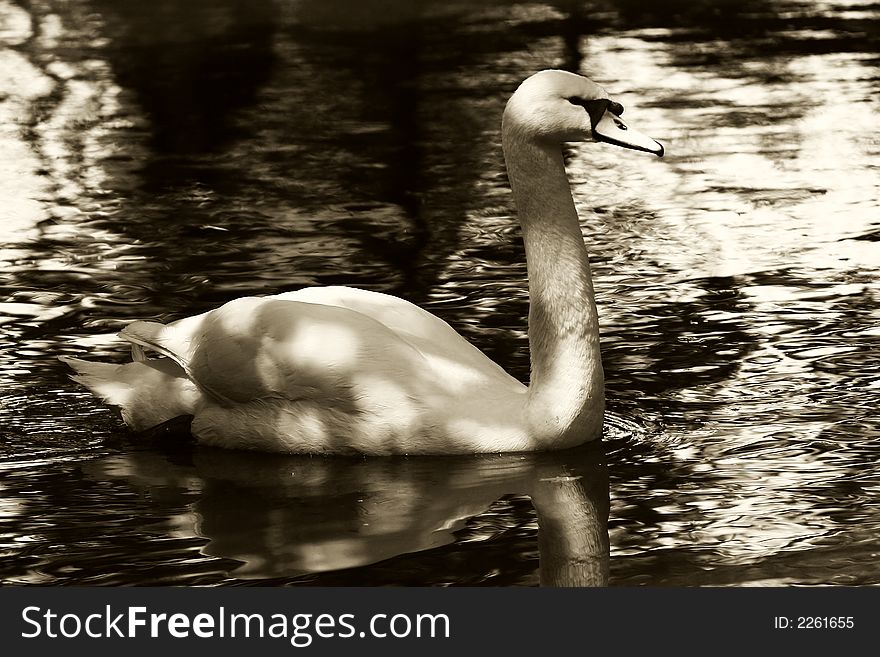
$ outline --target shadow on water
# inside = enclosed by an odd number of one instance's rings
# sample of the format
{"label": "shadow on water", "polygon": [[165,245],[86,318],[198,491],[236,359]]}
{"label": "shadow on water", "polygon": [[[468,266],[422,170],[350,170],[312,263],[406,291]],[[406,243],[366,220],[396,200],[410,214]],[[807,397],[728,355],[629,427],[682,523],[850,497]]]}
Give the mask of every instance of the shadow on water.
{"label": "shadow on water", "polygon": [[[33,495],[17,490],[14,469],[5,493],[7,505],[20,508],[6,528],[31,538],[33,545],[4,566],[1,578],[7,583],[122,584],[136,573],[142,583],[169,584],[220,583],[231,577],[262,583],[345,585],[353,575],[364,582],[422,583],[426,577],[434,584],[535,584],[535,567],[541,584],[551,586],[605,585],[608,577],[608,485],[604,449],[598,445],[552,454],[466,457],[348,458],[289,457],[201,448],[168,452],[136,449],[58,468],[41,476],[42,494]],[[540,559],[522,557],[523,549],[533,555],[536,532]],[[505,549],[510,540],[517,544],[515,551]],[[411,553],[428,551],[415,560]],[[131,549],[140,540],[144,550]],[[523,496],[530,496],[534,511]]]}
{"label": "shadow on water", "polygon": [[222,2],[199,0],[182,3],[171,0],[158,0],[150,3],[89,0],[104,20],[104,34],[109,38],[104,52],[111,64],[115,81],[131,91],[150,121],[152,137],[151,145],[158,156],[192,154],[223,150],[230,140],[249,137],[234,120],[235,112],[256,102],[258,92],[270,76],[276,60],[272,45],[279,7],[271,0],[226,0]]}

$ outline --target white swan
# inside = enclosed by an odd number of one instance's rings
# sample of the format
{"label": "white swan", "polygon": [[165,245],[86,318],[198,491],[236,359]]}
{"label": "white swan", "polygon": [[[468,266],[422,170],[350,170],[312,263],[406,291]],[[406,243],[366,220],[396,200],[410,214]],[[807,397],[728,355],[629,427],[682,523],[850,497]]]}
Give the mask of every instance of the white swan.
{"label": "white swan", "polygon": [[[623,108],[590,79],[562,71],[541,71],[523,82],[507,103],[502,122],[503,149],[525,244],[530,296],[529,335],[532,365],[530,386],[522,385],[437,317],[397,297],[345,287],[310,288],[274,296],[238,298],[212,311],[168,324],[138,321],[124,328],[119,335],[131,343],[134,362],[118,365],[63,358],[76,372],[73,378],[113,405],[121,406],[123,419],[133,430],[144,430],[181,415],[192,415],[191,432],[200,444],[293,453],[438,454],[543,450],[570,447],[600,437],[604,411],[604,381],[600,355],[598,321],[588,259],[563,162],[561,143],[569,141],[600,141],[662,155],[662,145],[626,126],[620,118]],[[145,359],[144,348],[160,354],[163,358]]]}

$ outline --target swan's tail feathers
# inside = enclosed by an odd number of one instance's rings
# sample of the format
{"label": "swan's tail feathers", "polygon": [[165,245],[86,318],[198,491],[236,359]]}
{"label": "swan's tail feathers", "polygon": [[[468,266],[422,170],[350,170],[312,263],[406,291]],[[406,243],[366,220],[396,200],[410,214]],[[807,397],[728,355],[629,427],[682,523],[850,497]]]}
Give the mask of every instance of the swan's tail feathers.
{"label": "swan's tail feathers", "polygon": [[116,364],[87,361],[70,357],[60,356],[59,359],[74,370],[76,374],[70,375],[71,379],[83,385],[96,395],[111,405],[122,406],[129,400],[131,389],[121,372],[122,366]]}
{"label": "swan's tail feathers", "polygon": [[135,431],[143,431],[182,415],[193,415],[196,406],[201,398],[201,393],[178,365],[167,359],[136,361],[121,365],[88,361],[69,357],[59,358],[76,372],[70,378],[84,386],[109,404],[120,407],[124,422]]}

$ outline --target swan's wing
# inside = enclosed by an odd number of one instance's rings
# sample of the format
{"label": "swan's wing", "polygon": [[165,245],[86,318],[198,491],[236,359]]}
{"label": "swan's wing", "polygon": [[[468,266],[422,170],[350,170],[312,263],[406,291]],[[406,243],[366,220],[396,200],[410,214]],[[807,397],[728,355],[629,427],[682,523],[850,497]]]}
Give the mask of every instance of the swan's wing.
{"label": "swan's wing", "polygon": [[383,324],[395,332],[408,338],[429,339],[439,345],[450,346],[453,350],[459,349],[462,342],[472,348],[461,336],[444,321],[414,304],[394,296],[360,289],[341,286],[329,286],[325,287],[311,287],[277,295],[273,298],[301,301],[309,303],[347,308],[368,316]]}
{"label": "swan's wing", "polygon": [[418,349],[375,319],[347,308],[270,297],[264,298],[246,297],[230,302],[215,310],[166,325],[150,322],[135,322],[120,332],[122,337],[172,358],[201,389],[226,403],[244,403],[260,399],[281,398],[290,400],[317,399],[343,408],[363,386],[405,384],[417,395],[427,391],[413,389],[432,378],[426,375],[430,369]]}
{"label": "swan's wing", "polygon": [[443,362],[443,369],[450,365],[454,366],[447,374],[453,376],[481,377],[495,385],[508,386],[512,389],[519,389],[522,385],[440,318],[414,304],[394,296],[376,292],[341,286],[306,288],[278,295],[272,298],[302,301],[309,303],[346,308],[367,316],[382,324],[418,349],[429,360],[437,359]]}

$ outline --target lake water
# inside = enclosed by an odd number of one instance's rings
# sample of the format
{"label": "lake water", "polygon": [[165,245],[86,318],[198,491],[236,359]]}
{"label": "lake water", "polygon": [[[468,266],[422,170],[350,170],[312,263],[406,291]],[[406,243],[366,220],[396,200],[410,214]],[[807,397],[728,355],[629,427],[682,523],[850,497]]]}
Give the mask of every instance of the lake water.
{"label": "lake water", "polygon": [[[880,585],[880,204],[878,200],[878,49],[880,17],[876,4],[857,0],[510,2],[196,0],[192,1],[0,0],[0,582],[6,584],[171,584],[532,585],[537,584],[684,585]],[[508,95],[529,73],[551,66],[581,71],[607,87],[634,126],[665,144],[664,159],[594,144],[571,145],[566,160],[594,270],[609,410],[603,443],[556,454],[390,459],[283,457],[178,446],[179,434],[146,444],[126,432],[112,411],[68,379],[57,355],[124,360],[128,351],[113,334],[132,319],[172,320],[247,294],[268,294],[315,284],[344,284],[398,294],[443,317],[519,379],[528,379],[526,266],[500,151],[500,115]]]}

